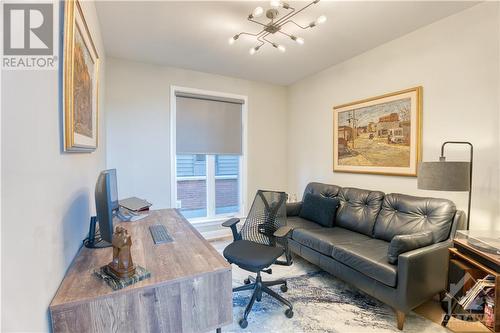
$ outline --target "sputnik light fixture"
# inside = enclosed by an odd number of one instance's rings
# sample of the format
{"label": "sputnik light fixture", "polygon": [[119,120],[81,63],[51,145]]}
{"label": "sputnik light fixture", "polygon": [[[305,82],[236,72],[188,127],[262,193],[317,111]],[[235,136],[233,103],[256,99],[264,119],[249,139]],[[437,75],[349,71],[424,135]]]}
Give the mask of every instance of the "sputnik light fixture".
{"label": "sputnik light fixture", "polygon": [[[260,6],[255,8],[252,13],[248,16],[248,20],[261,26],[261,31],[257,33],[240,32],[227,40],[231,46],[233,44],[238,40],[240,36],[245,35],[256,38],[258,44],[250,49],[249,52],[252,55],[256,53],[261,47],[267,43],[282,52],[287,51],[285,47],[268,39],[268,36],[274,34],[279,33],[285,35],[295,42],[300,45],[304,45],[304,39],[298,36],[293,35],[283,31],[283,27],[288,24],[293,24],[304,30],[315,27],[326,22],[327,18],[323,15],[319,16],[315,21],[313,21],[306,26],[301,25],[295,22],[292,18],[312,5],[316,4],[321,0],[315,0],[304,7],[298,10],[290,6],[288,3],[277,0],[272,0],[270,3],[271,8],[266,11],[265,12],[266,17],[271,21],[266,24],[258,21],[256,19],[264,14],[264,9]],[[279,14],[278,8],[283,8],[289,12],[285,14],[282,17],[278,18]]]}

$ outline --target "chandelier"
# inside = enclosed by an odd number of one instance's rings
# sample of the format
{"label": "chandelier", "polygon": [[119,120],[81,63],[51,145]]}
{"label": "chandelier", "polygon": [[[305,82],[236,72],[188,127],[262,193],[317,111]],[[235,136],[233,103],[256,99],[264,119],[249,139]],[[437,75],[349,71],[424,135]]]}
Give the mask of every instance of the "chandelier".
{"label": "chandelier", "polygon": [[[316,4],[321,0],[315,0],[304,7],[298,10],[292,7],[287,3],[280,1],[274,0],[270,2],[271,8],[265,12],[266,17],[270,20],[268,23],[263,23],[256,20],[256,19],[264,14],[264,9],[260,6],[255,8],[252,13],[247,17],[248,21],[255,23],[261,26],[261,31],[257,33],[240,32],[229,39],[229,44],[231,45],[243,35],[250,36],[256,38],[258,44],[250,49],[249,52],[252,55],[256,53],[261,47],[267,43],[282,52],[286,51],[285,46],[276,43],[268,39],[268,36],[274,34],[279,33],[286,36],[295,42],[300,45],[304,44],[304,39],[298,36],[290,34],[283,30],[283,27],[288,24],[292,24],[304,30],[307,29],[312,28],[325,22],[327,17],[323,15],[320,16],[314,21],[305,26],[297,23],[292,18],[312,5]],[[288,11],[278,19],[279,13],[278,8],[281,7]]]}

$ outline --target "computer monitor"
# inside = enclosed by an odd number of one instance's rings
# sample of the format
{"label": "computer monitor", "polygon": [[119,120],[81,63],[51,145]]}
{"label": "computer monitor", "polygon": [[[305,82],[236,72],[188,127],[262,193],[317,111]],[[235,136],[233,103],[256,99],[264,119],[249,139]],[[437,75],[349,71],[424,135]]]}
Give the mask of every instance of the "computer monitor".
{"label": "computer monitor", "polygon": [[[108,243],[112,243],[113,231],[113,216],[117,213],[119,208],[117,184],[116,173],[116,169],[109,169],[101,172],[98,178],[95,189],[95,199],[97,216],[97,220],[99,227],[100,238]],[[90,238],[93,235],[89,235]]]}

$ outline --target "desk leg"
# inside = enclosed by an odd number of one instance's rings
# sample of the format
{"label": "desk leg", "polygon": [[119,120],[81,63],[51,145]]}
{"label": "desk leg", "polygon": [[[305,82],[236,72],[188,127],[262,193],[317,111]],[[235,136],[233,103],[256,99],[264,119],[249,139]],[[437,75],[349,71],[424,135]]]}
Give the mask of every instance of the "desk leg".
{"label": "desk leg", "polygon": [[216,331],[216,333],[222,333],[222,332],[221,328],[217,328]]}

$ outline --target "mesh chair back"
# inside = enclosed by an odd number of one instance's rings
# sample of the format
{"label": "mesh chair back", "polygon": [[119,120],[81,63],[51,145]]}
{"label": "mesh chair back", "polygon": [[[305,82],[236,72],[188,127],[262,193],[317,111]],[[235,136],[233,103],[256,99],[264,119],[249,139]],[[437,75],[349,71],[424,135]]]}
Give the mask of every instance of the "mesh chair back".
{"label": "mesh chair back", "polygon": [[276,239],[273,235],[274,232],[281,227],[286,225],[286,208],[287,194],[284,192],[268,191],[258,190],[248,215],[240,233],[242,239],[247,240],[266,245],[276,246]]}

